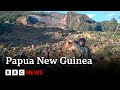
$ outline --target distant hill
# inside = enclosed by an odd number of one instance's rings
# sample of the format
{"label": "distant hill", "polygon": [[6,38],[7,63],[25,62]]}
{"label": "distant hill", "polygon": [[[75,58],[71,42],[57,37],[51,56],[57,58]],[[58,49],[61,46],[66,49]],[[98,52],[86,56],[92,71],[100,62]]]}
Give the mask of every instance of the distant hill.
{"label": "distant hill", "polygon": [[90,30],[95,30],[101,31],[101,29],[97,28],[97,30],[96,27],[98,27],[98,23],[93,20],[86,15],[84,14],[79,14],[75,12],[69,12],[66,14],[62,14],[55,12],[50,12],[52,13],[48,13],[44,14],[46,13],[42,14],[44,13],[40,14],[39,12],[39,15],[32,15],[24,16],[24,19],[23,16],[22,16],[17,19],[17,23],[18,22],[25,25],[26,22],[26,25],[34,26],[39,28],[40,27],[54,27],[63,29],[73,31],[71,30],[75,31],[80,30],[78,31],[85,30],[89,30],[90,27],[92,29]]}
{"label": "distant hill", "polygon": [[87,15],[83,14],[79,14],[75,12],[69,12],[66,14],[62,14],[55,12],[48,13],[44,12],[40,12],[22,11],[0,11],[0,43],[12,46],[16,46],[21,45],[19,46],[25,45],[38,44],[47,42],[52,43],[53,43],[64,40],[66,35],[73,32],[74,33],[78,32],[91,31],[112,31],[116,30],[118,24],[115,18],[112,18],[111,21],[107,21],[97,22],[88,17]]}
{"label": "distant hill", "polygon": [[75,12],[69,12],[66,14],[62,14],[55,12],[48,13],[46,12],[39,12],[23,11],[0,11],[0,23],[6,23],[15,24],[19,24],[17,25],[22,24],[28,26],[32,26],[37,28],[46,27],[52,27],[59,28],[71,31],[101,31],[114,30],[116,29],[118,24],[116,20],[114,19],[116,18],[112,18],[111,21],[107,21],[97,22],[88,17],[87,15],[83,14],[79,14]]}
{"label": "distant hill", "polygon": [[[66,14],[62,14],[54,12],[50,13],[42,12],[38,12],[22,11],[0,11],[0,23],[20,24],[20,23],[24,25],[34,26],[39,28],[40,27],[54,27],[63,29],[76,30],[74,31],[81,30],[96,30],[95,28],[98,26],[98,23],[93,20],[86,15],[84,14],[79,14],[75,12],[69,12]],[[100,30],[99,28],[99,30],[97,29],[99,32]]]}

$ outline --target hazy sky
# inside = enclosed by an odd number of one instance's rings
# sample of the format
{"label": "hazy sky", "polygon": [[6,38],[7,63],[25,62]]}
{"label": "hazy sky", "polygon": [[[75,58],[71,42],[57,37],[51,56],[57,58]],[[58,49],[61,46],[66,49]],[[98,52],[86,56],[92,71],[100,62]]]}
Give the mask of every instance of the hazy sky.
{"label": "hazy sky", "polygon": [[[110,20],[111,20],[111,18],[115,17],[119,24],[120,22],[120,17],[119,19],[120,13],[120,11],[76,11],[77,13],[82,14],[86,14],[91,18],[96,21]],[[46,12],[59,12],[60,13],[65,14],[69,11],[43,11]],[[40,10],[39,12],[41,12]]]}

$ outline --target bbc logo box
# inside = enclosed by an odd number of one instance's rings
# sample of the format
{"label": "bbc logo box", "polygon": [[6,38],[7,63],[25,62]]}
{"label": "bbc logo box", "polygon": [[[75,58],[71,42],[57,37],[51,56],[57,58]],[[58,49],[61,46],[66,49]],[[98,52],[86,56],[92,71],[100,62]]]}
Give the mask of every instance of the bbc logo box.
{"label": "bbc logo box", "polygon": [[23,69],[5,69],[5,76],[25,76],[25,70]]}

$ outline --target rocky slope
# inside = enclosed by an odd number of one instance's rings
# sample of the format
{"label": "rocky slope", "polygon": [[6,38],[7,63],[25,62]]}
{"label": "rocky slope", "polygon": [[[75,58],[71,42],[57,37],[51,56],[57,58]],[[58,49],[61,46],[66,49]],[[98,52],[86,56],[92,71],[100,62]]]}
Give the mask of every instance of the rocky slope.
{"label": "rocky slope", "polygon": [[116,19],[112,17],[110,21],[105,21],[97,22],[88,17],[87,15],[83,14],[79,14],[76,12],[69,12],[66,14],[62,14],[55,12],[48,13],[46,12],[38,12],[22,11],[0,11],[0,23],[19,24],[18,25],[20,24],[28,26],[32,26],[38,28],[44,27],[59,28],[66,30],[73,31],[105,31],[109,30],[113,31],[117,29],[118,24]]}
{"label": "rocky slope", "polygon": [[81,26],[79,25],[85,23],[89,24],[94,23],[96,22],[87,16],[88,15],[83,14],[79,14],[75,12],[69,12],[66,14],[62,14],[54,12],[53,12],[51,13],[50,13],[46,15],[29,15],[25,17],[26,16],[21,16],[17,18],[17,22],[20,23],[24,24],[22,25],[28,25],[37,26],[39,27],[44,25],[44,27],[52,27],[64,29],[66,30],[67,29],[72,29],[79,30],[77,29]]}
{"label": "rocky slope", "polygon": [[2,44],[9,47],[10,46],[14,47],[15,46],[26,46],[34,44],[43,44],[47,42],[48,43],[55,43],[64,39],[65,36],[67,35],[65,30],[57,28],[48,28],[50,27],[42,28],[38,28],[22,25],[6,24],[0,24],[0,44]]}

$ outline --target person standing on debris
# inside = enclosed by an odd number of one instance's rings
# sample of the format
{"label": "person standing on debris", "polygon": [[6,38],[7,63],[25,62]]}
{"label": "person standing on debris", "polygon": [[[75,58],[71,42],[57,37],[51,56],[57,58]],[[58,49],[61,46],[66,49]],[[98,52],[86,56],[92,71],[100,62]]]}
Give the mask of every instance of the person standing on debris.
{"label": "person standing on debris", "polygon": [[70,48],[69,47],[70,52],[71,50],[75,51],[75,56],[76,58],[85,59],[91,59],[91,53],[89,48],[86,44],[86,40],[84,38],[80,38],[78,41],[74,41],[74,45]]}
{"label": "person standing on debris", "polygon": [[25,50],[24,52],[22,48],[21,48],[18,54],[19,54],[19,58],[22,59],[28,59],[28,55],[27,57]]}
{"label": "person standing on debris", "polygon": [[91,52],[89,48],[86,44],[86,40],[84,38],[80,38],[78,41],[79,43],[78,44],[80,48],[81,58],[82,59],[91,59]]}

